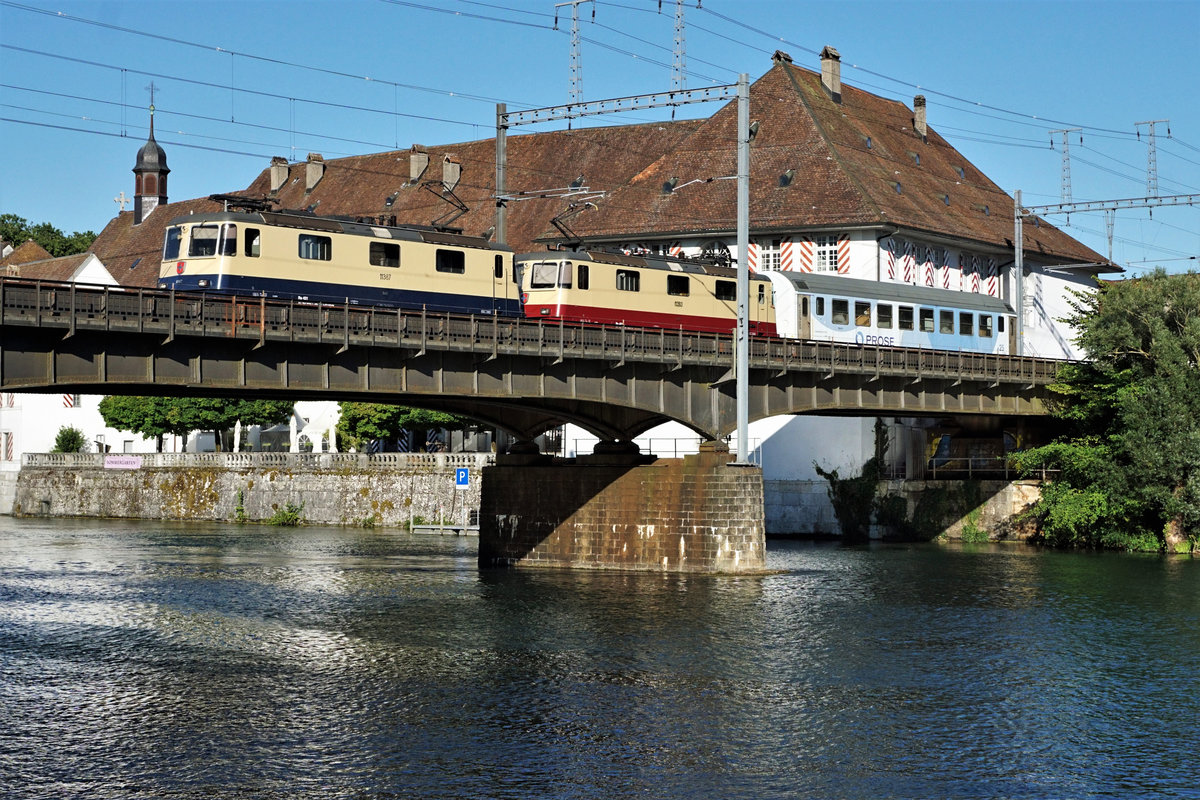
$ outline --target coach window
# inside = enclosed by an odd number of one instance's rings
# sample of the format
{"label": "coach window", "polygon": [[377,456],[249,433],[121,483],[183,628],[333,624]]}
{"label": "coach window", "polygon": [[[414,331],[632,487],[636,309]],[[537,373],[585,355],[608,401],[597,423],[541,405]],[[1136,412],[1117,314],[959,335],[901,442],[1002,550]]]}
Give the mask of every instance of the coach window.
{"label": "coach window", "polygon": [[856,326],[867,327],[871,326],[871,305],[869,302],[855,301],[855,322]]}
{"label": "coach window", "polygon": [[400,248],[399,244],[393,243],[371,241],[369,248],[369,256],[370,264],[374,266],[389,267],[400,267]]}
{"label": "coach window", "polygon": [[991,338],[993,335],[992,324],[993,326],[993,318],[989,315],[980,315],[979,322],[979,336],[983,338]]}
{"label": "coach window", "polygon": [[587,290],[589,287],[589,265],[585,264],[579,264],[577,272],[577,288],[581,290]]}
{"label": "coach window", "polygon": [[668,295],[677,296],[689,296],[689,278],[685,275],[667,275],[667,291]]}
{"label": "coach window", "polygon": [[893,326],[893,316],[892,318],[893,306],[890,304],[881,303],[877,305],[877,327],[881,329],[891,329]]}
{"label": "coach window", "polygon": [[849,325],[849,301],[844,299],[833,299],[831,302],[831,324],[838,325]]}
{"label": "coach window", "polygon": [[736,282],[730,281],[716,280],[714,293],[717,300],[724,301],[736,301],[737,297],[736,290]]}
{"label": "coach window", "polygon": [[198,225],[192,227],[189,240],[188,257],[206,257],[216,255],[219,230],[216,225]]}
{"label": "coach window", "polygon": [[616,287],[618,290],[635,292],[640,291],[640,273],[634,270],[626,270],[618,269],[616,272]]}
{"label": "coach window", "polygon": [[919,329],[923,332],[934,333],[934,313],[933,309],[925,308],[919,308]]}
{"label": "coach window", "polygon": [[825,312],[825,297],[817,297],[815,305],[815,315],[819,317],[824,316]]}
{"label": "coach window", "polygon": [[249,257],[259,257],[261,254],[261,234],[260,229],[246,228],[244,233],[243,242],[243,254]]}
{"label": "coach window", "polygon": [[234,224],[225,224],[221,226],[221,233],[220,254],[226,256],[236,256],[237,252],[237,226]]}
{"label": "coach window", "polygon": [[943,310],[939,312],[939,332],[943,334],[954,334],[954,315],[953,311]]}
{"label": "coach window", "polygon": [[914,329],[914,307],[902,305],[898,307],[898,328],[901,330],[908,330],[910,331]]}
{"label": "coach window", "polygon": [[969,312],[960,312],[959,317],[959,334],[965,336],[974,336],[974,315]]}
{"label": "coach window", "polygon": [[438,272],[454,274],[464,274],[465,270],[465,253],[460,251],[437,249],[435,256],[435,268]]}
{"label": "coach window", "polygon": [[332,237],[301,234],[299,238],[299,257],[305,259],[331,261]]}
{"label": "coach window", "polygon": [[1006,318],[1000,315],[997,319],[997,329],[999,333],[1005,333],[1005,322]]}
{"label": "coach window", "polygon": [[494,255],[494,277],[498,279],[502,279],[504,275],[504,268],[503,257],[499,255]]}

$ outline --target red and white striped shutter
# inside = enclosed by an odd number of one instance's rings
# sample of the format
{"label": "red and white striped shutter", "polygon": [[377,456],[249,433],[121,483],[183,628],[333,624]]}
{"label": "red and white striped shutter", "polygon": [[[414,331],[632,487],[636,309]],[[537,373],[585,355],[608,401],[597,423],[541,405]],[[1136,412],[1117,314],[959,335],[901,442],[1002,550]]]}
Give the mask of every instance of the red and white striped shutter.
{"label": "red and white striped shutter", "polygon": [[682,247],[680,242],[676,241],[671,243],[668,250],[670,256],[675,257],[680,257],[682,254]]}
{"label": "red and white striped shutter", "polygon": [[989,296],[998,297],[998,276],[997,263],[995,257],[989,257],[987,267],[987,292]]}
{"label": "red and white striped shutter", "polygon": [[11,392],[6,394],[6,405],[10,408],[15,407],[15,400],[16,394]]}
{"label": "red and white striped shutter", "polygon": [[971,290],[974,293],[979,293],[980,287],[980,261],[978,256],[973,255],[971,259],[972,263]]}
{"label": "red and white striped shutter", "polygon": [[924,275],[924,285],[930,287],[935,286],[934,275],[934,249],[931,247],[925,247]]}
{"label": "red and white striped shutter", "polygon": [[914,278],[915,259],[913,252],[913,243],[905,239],[904,244],[902,260],[903,270],[903,281],[906,283],[914,283]]}
{"label": "red and white striped shutter", "polygon": [[751,241],[748,245],[748,259],[747,263],[749,271],[754,272],[758,271],[760,260],[760,245]]}
{"label": "red and white striped shutter", "polygon": [[941,257],[942,288],[946,289],[950,289],[951,255],[949,250],[944,248],[940,251]]}
{"label": "red and white striped shutter", "polygon": [[62,401],[63,407],[68,408],[73,408],[75,404],[74,403],[73,395],[67,394],[62,395]]}
{"label": "red and white striped shutter", "polygon": [[813,271],[813,251],[814,247],[813,240],[808,237],[801,237],[799,244],[799,268],[801,272],[810,273]]}
{"label": "red and white striped shutter", "polygon": [[15,454],[14,433],[6,430],[3,434],[3,461],[11,461],[15,460]]}
{"label": "red and white striped shutter", "polygon": [[889,237],[886,242],[885,254],[886,253],[885,259],[887,271],[887,278],[890,282],[895,280],[895,242],[893,238]]}
{"label": "red and white striped shutter", "polygon": [[792,237],[784,237],[781,241],[780,250],[780,271],[793,271],[793,249],[794,243]]}
{"label": "red and white striped shutter", "polygon": [[959,274],[958,291],[965,291],[965,285],[967,269],[966,259],[964,254],[960,252],[958,256],[958,270]]}
{"label": "red and white striped shutter", "polygon": [[837,270],[839,274],[845,274],[849,273],[851,265],[850,254],[850,238],[848,234],[843,234],[839,236],[837,244]]}

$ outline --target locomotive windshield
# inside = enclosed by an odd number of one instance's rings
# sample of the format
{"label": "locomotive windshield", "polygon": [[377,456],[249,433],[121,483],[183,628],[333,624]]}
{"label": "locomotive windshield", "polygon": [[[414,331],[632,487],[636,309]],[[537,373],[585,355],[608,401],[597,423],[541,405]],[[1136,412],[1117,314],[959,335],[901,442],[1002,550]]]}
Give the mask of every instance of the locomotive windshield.
{"label": "locomotive windshield", "polygon": [[188,249],[188,258],[207,257],[217,255],[232,255],[236,253],[237,230],[234,224],[222,225],[196,225],[191,228]]}
{"label": "locomotive windshield", "polygon": [[553,288],[557,287],[570,288],[572,284],[572,265],[570,261],[561,262],[551,261],[549,262],[536,262],[531,266],[530,279],[530,289],[537,289]]}
{"label": "locomotive windshield", "polygon": [[175,260],[179,257],[182,231],[181,227],[175,226],[167,228],[165,235],[163,253],[163,260],[168,261]]}

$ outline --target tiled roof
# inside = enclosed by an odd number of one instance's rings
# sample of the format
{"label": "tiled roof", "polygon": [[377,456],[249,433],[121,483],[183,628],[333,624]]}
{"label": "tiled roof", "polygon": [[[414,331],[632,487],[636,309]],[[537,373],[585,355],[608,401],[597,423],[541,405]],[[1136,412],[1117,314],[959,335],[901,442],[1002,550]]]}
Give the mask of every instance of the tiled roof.
{"label": "tiled roof", "polygon": [[0,266],[13,266],[52,258],[51,254],[33,240],[28,240],[22,244],[16,247],[6,258],[0,259]]}
{"label": "tiled roof", "polygon": [[[750,118],[761,123],[751,146],[750,228],[753,232],[827,230],[858,226],[889,227],[1010,248],[1013,234],[1013,200],[930,127],[924,140],[913,131],[913,112],[904,105],[843,84],[839,105],[822,88],[820,74],[780,61],[750,88]],[[624,239],[642,236],[717,233],[731,235],[736,224],[736,158],[736,103],[730,103],[702,124],[697,131],[600,204],[599,211],[578,216],[573,227],[581,234],[602,238]],[[1026,249],[1076,263],[1103,261],[1100,255],[1045,222],[1024,225]],[[665,193],[663,184],[677,178],[674,192]],[[780,180],[790,169],[795,172],[790,184]]]}
{"label": "tiled roof", "polygon": [[[50,258],[46,253],[47,257],[40,260],[21,262],[6,261],[4,265],[7,269],[7,274],[29,280],[68,281],[72,279],[79,268],[90,257],[89,252],[56,258]],[[17,255],[15,250],[12,255]]]}

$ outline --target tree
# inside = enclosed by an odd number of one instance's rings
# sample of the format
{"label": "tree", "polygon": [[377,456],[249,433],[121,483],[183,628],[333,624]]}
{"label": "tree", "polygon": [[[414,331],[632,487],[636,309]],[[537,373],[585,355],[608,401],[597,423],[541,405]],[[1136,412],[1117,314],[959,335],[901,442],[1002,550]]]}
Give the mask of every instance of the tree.
{"label": "tree", "polygon": [[98,235],[91,231],[77,232],[68,236],[56,227],[47,222],[31,225],[26,219],[14,214],[0,214],[0,237],[14,246],[18,246],[31,239],[41,246],[52,256],[57,257],[86,252]]}
{"label": "tree", "polygon": [[469,424],[465,418],[451,414],[432,410],[393,405],[370,403],[346,402],[339,404],[340,414],[337,429],[338,439],[351,447],[360,448],[368,442],[374,440],[384,440],[393,441],[400,437],[404,431],[421,432],[441,428],[462,428]]}
{"label": "tree", "polygon": [[239,420],[244,424],[272,425],[287,421],[292,411],[292,403],[284,401],[250,400],[244,399],[129,396],[105,396],[98,407],[107,426],[156,438],[159,452],[162,447],[162,436],[169,434],[185,437],[195,430],[213,431],[217,434],[216,441],[220,441],[220,432],[231,427]]}
{"label": "tree", "polygon": [[1067,433],[1055,443],[1020,454],[1018,464],[1029,472],[1049,468],[1057,471],[1034,510],[1047,543],[1133,549],[1194,549],[1200,533],[1200,275],[1171,275],[1158,271],[1139,279],[1103,284],[1098,292],[1077,295],[1069,321],[1079,332],[1076,340],[1090,360],[1061,369],[1053,413],[1063,422]]}
{"label": "tree", "polygon": [[86,452],[88,448],[88,443],[82,431],[72,426],[62,426],[57,433],[54,447],[51,452],[56,453],[73,453]]}

